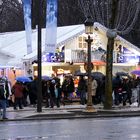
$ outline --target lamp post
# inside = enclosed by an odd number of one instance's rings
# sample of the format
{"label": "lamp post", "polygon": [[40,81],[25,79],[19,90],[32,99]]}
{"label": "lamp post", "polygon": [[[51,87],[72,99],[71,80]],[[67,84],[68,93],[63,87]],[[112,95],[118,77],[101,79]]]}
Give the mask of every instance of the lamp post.
{"label": "lamp post", "polygon": [[88,97],[87,101],[86,112],[96,112],[96,111],[93,106],[92,100],[91,87],[92,86],[91,83],[92,82],[91,77],[92,64],[91,61],[91,44],[93,40],[90,35],[93,34],[93,21],[91,17],[88,17],[85,22],[85,32],[88,36],[88,37],[85,41],[87,42],[88,46],[87,52],[88,54],[87,70],[88,76],[88,94],[87,98]]}

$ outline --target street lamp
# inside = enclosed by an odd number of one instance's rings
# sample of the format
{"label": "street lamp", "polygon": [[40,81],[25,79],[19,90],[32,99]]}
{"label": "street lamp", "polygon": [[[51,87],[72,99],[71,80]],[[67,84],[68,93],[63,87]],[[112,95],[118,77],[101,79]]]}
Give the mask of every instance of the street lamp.
{"label": "street lamp", "polygon": [[92,90],[91,87],[92,86],[91,83],[92,82],[91,77],[91,71],[93,67],[93,64],[91,62],[91,44],[93,40],[90,35],[93,34],[93,21],[91,17],[88,17],[85,22],[85,32],[88,36],[88,37],[85,41],[87,42],[88,46],[87,52],[88,54],[87,70],[88,78],[88,94],[87,98],[88,96],[87,101],[86,112],[96,112],[96,111],[93,106],[92,100],[92,96],[91,91]]}

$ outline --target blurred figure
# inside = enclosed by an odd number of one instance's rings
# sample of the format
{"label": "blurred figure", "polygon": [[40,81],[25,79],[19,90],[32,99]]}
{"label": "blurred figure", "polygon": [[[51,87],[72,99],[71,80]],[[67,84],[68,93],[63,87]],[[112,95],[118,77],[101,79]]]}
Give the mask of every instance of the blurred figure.
{"label": "blurred figure", "polygon": [[25,108],[28,104],[27,99],[27,98],[29,94],[28,85],[28,83],[23,83],[23,96],[22,103]]}
{"label": "blurred figure", "polygon": [[[58,80],[55,85],[55,93],[56,101],[56,105],[59,109],[60,106],[61,98],[61,91],[60,80]],[[63,101],[62,103],[64,104]]]}
{"label": "blurred figure", "polygon": [[14,100],[14,110],[17,110],[17,106],[19,106],[19,109],[23,109],[22,105],[23,93],[24,88],[22,84],[22,83],[17,81],[13,86],[12,89],[12,94],[13,94],[15,99]]}
{"label": "blurred figure", "polygon": [[126,104],[127,99],[128,100],[130,105],[131,105],[131,86],[129,80],[130,79],[123,79],[122,86],[122,92],[123,102],[123,106],[127,105]]}
{"label": "blurred figure", "polygon": [[72,77],[69,77],[67,89],[68,91],[68,95],[70,98],[70,102],[72,102],[72,95],[75,90],[74,82]]}
{"label": "blurred figure", "polygon": [[80,76],[80,77],[77,89],[78,94],[80,94],[80,100],[82,105],[86,104],[86,95],[87,89],[87,85],[86,81],[83,76]]}
{"label": "blurred figure", "polygon": [[37,79],[34,79],[32,82],[28,83],[28,91],[29,95],[30,105],[33,105],[33,107],[36,107],[37,93],[37,89],[38,91],[37,86]]}
{"label": "blurred figure", "polygon": [[97,86],[98,86],[97,82],[93,76],[92,79],[91,90],[92,100],[93,104],[96,104],[96,98],[95,100]]}
{"label": "blurred figure", "polygon": [[45,98],[45,106],[46,108],[49,107],[49,97],[50,99],[49,94],[50,92],[48,90],[49,86],[48,81],[44,81],[46,80],[42,81],[42,96],[44,100]]}
{"label": "blurred figure", "polygon": [[102,93],[101,88],[102,81],[98,78],[94,79],[96,80],[97,84],[98,85],[96,89],[96,93],[94,99],[95,99],[94,103],[97,104],[101,103],[101,93],[102,95],[101,91]]}
{"label": "blurred figure", "polygon": [[114,98],[115,102],[115,105],[119,105],[120,101],[120,98],[119,93],[120,93],[122,89],[121,90],[122,86],[122,81],[119,75],[117,75],[113,80],[113,88],[115,99]]}
{"label": "blurred figure", "polygon": [[62,91],[64,95],[64,99],[68,99],[68,81],[67,77],[65,77],[63,82],[62,85]]}
{"label": "blurred figure", "polygon": [[[7,103],[7,99],[9,95],[8,90],[6,90],[7,85],[7,81],[5,81],[5,80],[1,78],[0,81],[0,114],[2,119],[8,119],[6,116],[6,111]],[[3,110],[1,113],[1,108]]]}
{"label": "blurred figure", "polygon": [[55,80],[53,80],[49,82],[49,87],[48,91],[51,93],[49,93],[50,95],[50,104],[51,108],[53,108],[55,103]]}

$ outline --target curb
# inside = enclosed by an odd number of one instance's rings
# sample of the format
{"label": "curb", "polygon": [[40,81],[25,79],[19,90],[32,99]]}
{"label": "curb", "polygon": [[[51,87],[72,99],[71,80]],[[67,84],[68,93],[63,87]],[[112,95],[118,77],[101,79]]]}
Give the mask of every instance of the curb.
{"label": "curb", "polygon": [[135,117],[140,116],[140,111],[128,112],[129,111],[124,112],[120,112],[108,111],[98,111],[95,113],[89,113],[81,111],[69,111],[72,113],[66,114],[67,113],[63,114],[39,114],[33,115],[26,117],[14,119],[0,120],[1,121],[24,121],[39,120],[51,120],[66,119],[79,119],[94,118],[104,118],[119,117]]}

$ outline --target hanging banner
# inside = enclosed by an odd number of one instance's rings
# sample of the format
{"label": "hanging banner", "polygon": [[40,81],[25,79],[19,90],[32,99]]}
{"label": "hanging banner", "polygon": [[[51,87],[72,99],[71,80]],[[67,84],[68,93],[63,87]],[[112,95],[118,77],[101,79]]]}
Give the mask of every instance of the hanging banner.
{"label": "hanging banner", "polygon": [[55,53],[56,46],[57,34],[57,0],[47,0],[47,4],[46,17],[46,33],[45,52],[48,53]]}
{"label": "hanging banner", "polygon": [[33,53],[32,52],[32,36],[31,21],[31,0],[23,0],[23,4],[24,18],[25,27],[26,35],[27,50],[27,54]]}

